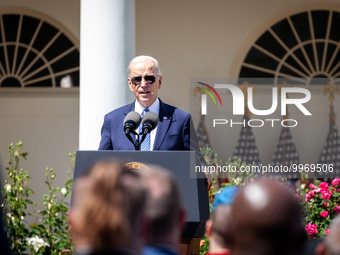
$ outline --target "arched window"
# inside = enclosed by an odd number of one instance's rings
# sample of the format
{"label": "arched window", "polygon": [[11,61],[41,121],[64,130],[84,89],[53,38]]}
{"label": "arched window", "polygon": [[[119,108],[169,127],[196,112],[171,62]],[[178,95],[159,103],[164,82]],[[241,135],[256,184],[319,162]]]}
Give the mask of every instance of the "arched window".
{"label": "arched window", "polygon": [[66,28],[56,21],[38,12],[22,8],[0,8],[0,91],[4,88],[25,88],[44,87],[51,88],[79,86],[79,42]]}
{"label": "arched window", "polygon": [[273,80],[274,85],[279,78],[285,78],[289,79],[291,83],[311,85],[316,78],[331,78],[335,83],[340,83],[340,11],[336,11],[331,9],[310,9],[308,10],[291,13],[272,25],[263,32],[253,43],[245,56],[239,69],[238,77],[247,78],[272,78],[267,81]]}

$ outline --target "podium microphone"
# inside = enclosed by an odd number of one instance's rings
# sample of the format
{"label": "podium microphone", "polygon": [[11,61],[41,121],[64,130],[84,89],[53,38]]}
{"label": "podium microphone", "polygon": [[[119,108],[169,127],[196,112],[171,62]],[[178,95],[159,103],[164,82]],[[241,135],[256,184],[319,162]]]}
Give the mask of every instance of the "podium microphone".
{"label": "podium microphone", "polygon": [[155,112],[151,111],[150,111],[146,113],[145,114],[142,121],[142,130],[141,134],[143,134],[142,138],[140,143],[142,143],[144,140],[147,134],[151,132],[151,131],[157,127],[159,121],[159,117]]}
{"label": "podium microphone", "polygon": [[143,134],[147,134],[151,132],[151,131],[157,127],[159,121],[159,117],[155,112],[151,111],[148,111],[143,118],[142,122],[142,126]]}
{"label": "podium microphone", "polygon": [[125,134],[129,134],[134,132],[139,126],[141,122],[141,118],[140,114],[134,111],[130,111],[125,118],[123,123],[124,127],[124,130]]}
{"label": "podium microphone", "polygon": [[133,135],[138,135],[135,131],[139,126],[141,122],[141,118],[140,114],[134,111],[132,111],[128,113],[123,122],[124,132],[129,141],[133,143],[136,150],[139,150],[137,149],[141,146],[140,145],[138,141],[136,145],[130,134],[131,133],[135,134]]}

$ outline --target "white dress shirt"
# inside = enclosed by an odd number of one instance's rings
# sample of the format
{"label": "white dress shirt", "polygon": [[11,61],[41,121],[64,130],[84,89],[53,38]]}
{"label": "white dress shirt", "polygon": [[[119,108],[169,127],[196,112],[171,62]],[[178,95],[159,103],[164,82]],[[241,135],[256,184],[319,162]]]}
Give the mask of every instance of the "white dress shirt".
{"label": "white dress shirt", "polygon": [[[159,116],[160,104],[158,97],[155,102],[148,108],[149,110],[155,112]],[[150,151],[154,150],[153,149],[155,138],[156,137],[157,125],[156,128],[151,131],[150,136]],[[136,99],[135,102],[135,111],[139,113],[141,115],[143,111],[146,108],[139,104],[139,103]],[[139,129],[138,127],[135,131],[138,133]]]}

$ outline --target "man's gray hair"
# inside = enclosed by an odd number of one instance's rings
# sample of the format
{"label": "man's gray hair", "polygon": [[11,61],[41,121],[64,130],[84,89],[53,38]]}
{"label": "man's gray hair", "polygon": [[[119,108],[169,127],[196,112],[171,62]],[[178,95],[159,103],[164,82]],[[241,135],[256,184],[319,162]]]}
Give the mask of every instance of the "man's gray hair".
{"label": "man's gray hair", "polygon": [[157,71],[157,75],[160,76],[161,76],[161,72],[158,61],[154,58],[150,56],[140,55],[142,56],[138,56],[132,59],[129,65],[127,71],[130,78],[131,66],[133,64],[147,61],[151,61],[154,62],[154,65]]}
{"label": "man's gray hair", "polygon": [[340,215],[337,215],[333,220],[330,226],[331,231],[329,235],[326,238],[326,245],[328,252],[329,255],[340,255]]}

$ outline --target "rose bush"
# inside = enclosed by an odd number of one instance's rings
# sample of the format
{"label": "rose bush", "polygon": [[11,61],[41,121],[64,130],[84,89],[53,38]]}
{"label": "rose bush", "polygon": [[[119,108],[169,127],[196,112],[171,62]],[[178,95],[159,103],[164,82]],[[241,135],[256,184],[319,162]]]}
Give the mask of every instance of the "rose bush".
{"label": "rose bush", "polygon": [[321,238],[329,234],[330,231],[328,227],[334,217],[335,216],[340,213],[340,178],[334,178],[330,183],[326,182],[318,181],[314,184],[315,183],[311,183],[306,189],[303,189],[303,193],[305,193],[304,199],[302,202],[304,207],[304,211],[306,215],[306,230],[308,233],[310,238]]}

